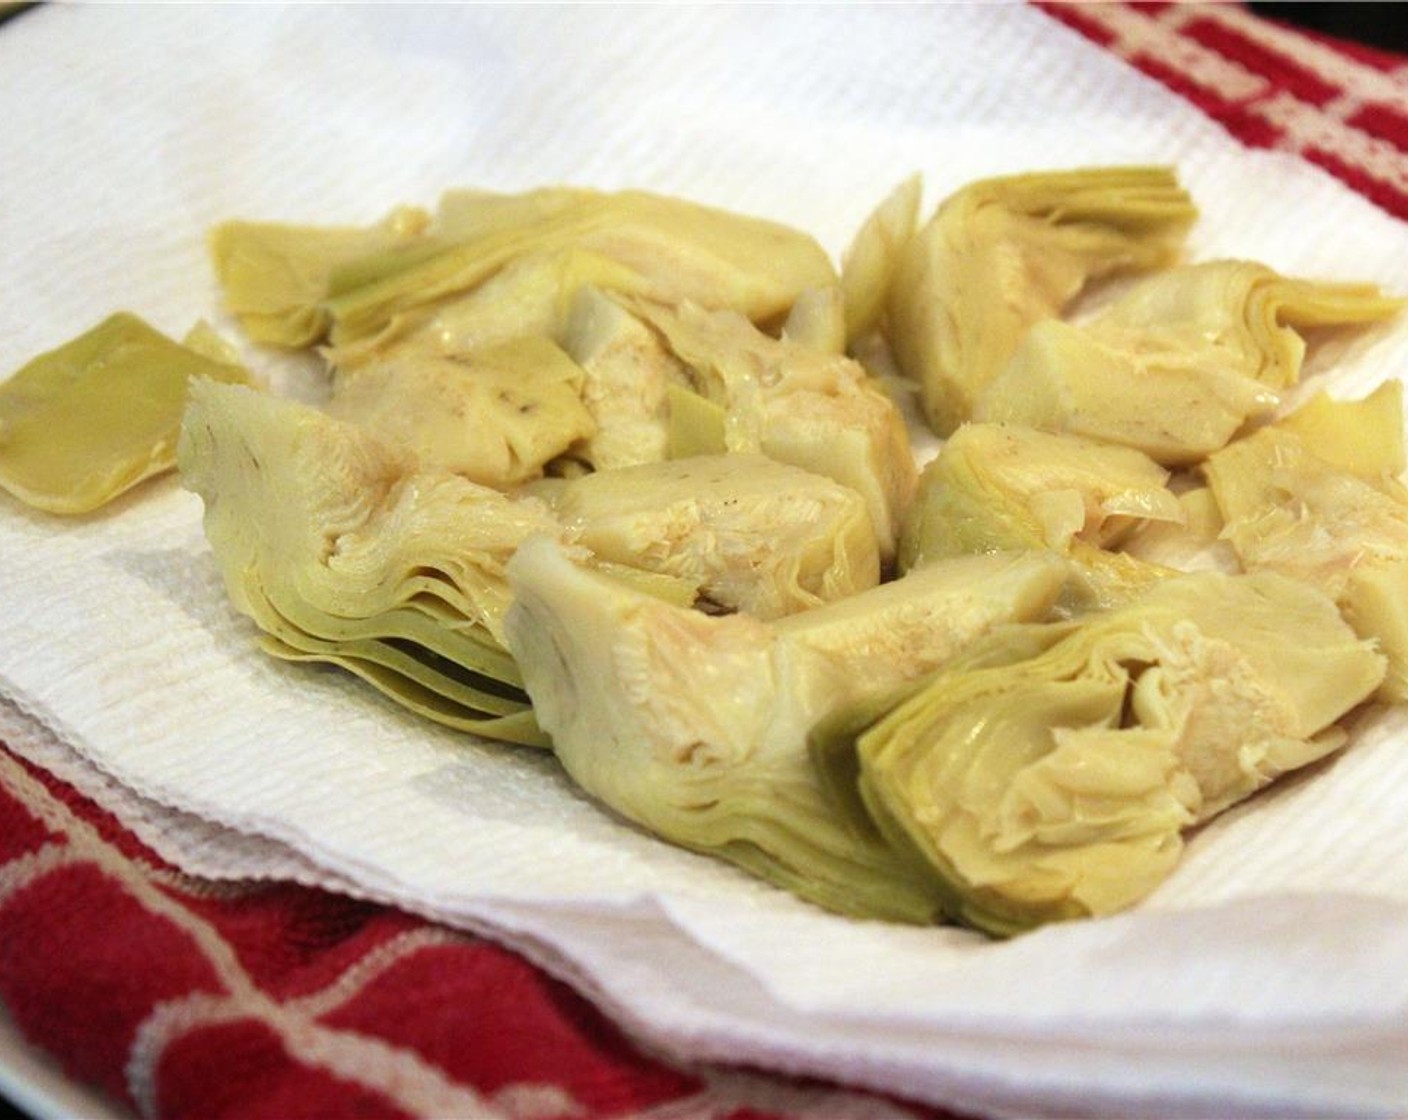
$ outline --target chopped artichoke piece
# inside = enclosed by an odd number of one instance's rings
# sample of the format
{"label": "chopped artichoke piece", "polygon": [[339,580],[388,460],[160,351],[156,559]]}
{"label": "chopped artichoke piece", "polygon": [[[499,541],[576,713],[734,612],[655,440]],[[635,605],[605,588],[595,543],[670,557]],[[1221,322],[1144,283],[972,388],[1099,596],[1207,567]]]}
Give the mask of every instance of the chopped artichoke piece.
{"label": "chopped artichoke piece", "polygon": [[1363,477],[1341,468],[1314,453],[1299,434],[1280,425],[1271,425],[1213,455],[1202,468],[1227,526],[1223,532],[1247,570],[1269,569],[1313,584],[1336,599],[1340,597],[1353,568],[1370,561],[1395,561],[1408,558],[1408,503],[1396,479]]}
{"label": "chopped artichoke piece", "polygon": [[[529,533],[557,533],[556,523],[540,500],[515,499],[447,472],[422,469],[411,451],[296,402],[202,380],[194,383],[177,453],[184,483],[205,501],[205,530],[232,604],[275,640],[300,654],[339,664],[357,663],[361,674],[397,701],[413,694],[411,658],[434,667],[438,679],[457,678],[482,694],[483,733],[493,733],[496,719],[528,709],[527,697],[515,691],[519,673],[502,646],[502,621],[511,599],[503,569],[514,549]],[[427,692],[433,680],[422,672],[417,680]],[[463,697],[448,686],[432,691]]]}
{"label": "chopped artichoke piece", "polygon": [[330,362],[342,370],[403,355],[449,357],[470,356],[527,336],[540,336],[558,341],[564,336],[575,297],[584,287],[597,286],[629,293],[645,289],[642,279],[632,270],[597,253],[572,248],[550,252],[530,253],[514,260],[473,289],[396,316],[380,331],[342,346],[327,348]]}
{"label": "chopped artichoke piece", "polygon": [[504,488],[542,475],[544,464],[594,432],[596,425],[581,398],[585,373],[559,347],[544,337],[523,337],[461,359],[406,354],[350,371],[338,371],[326,410],[336,418],[361,425],[412,448],[425,465],[446,470],[483,485]]}
{"label": "chopped artichoke piece", "polygon": [[814,350],[840,355],[846,350],[846,327],[844,297],[839,285],[824,288],[813,288],[800,293],[784,322],[781,333],[783,337]]}
{"label": "chopped artichoke piece", "polygon": [[865,503],[857,493],[821,476],[752,453],[695,457],[595,473],[568,482],[553,492],[553,507],[568,537],[607,561],[656,571],[693,582],[709,604],[770,619],[818,606],[875,586],[880,577],[879,553]]}
{"label": "chopped artichoke piece", "polygon": [[865,499],[884,561],[893,559],[901,517],[912,499],[917,473],[904,419],[896,405],[853,359],[761,333],[739,313],[706,310],[688,302],[673,308],[638,299],[628,305],[663,336],[672,352],[688,367],[689,388],[724,409],[724,442],[729,452],[757,452],[830,478],[857,491]]}
{"label": "chopped artichoke piece", "polygon": [[525,227],[556,214],[593,204],[601,196],[596,190],[563,186],[548,186],[515,193],[496,192],[477,188],[454,188],[444,191],[438,200],[434,217],[434,228],[445,240],[462,241]]}
{"label": "chopped artichoke piece", "polygon": [[1284,277],[1263,264],[1237,260],[1219,260],[1165,270],[1142,280],[1100,317],[1101,328],[1116,331],[1154,331],[1162,338],[1190,349],[1215,347],[1225,363],[1278,392],[1299,382],[1306,346],[1303,332],[1313,328],[1361,326],[1380,323],[1398,315],[1404,301],[1385,295],[1375,284],[1341,283]]}
{"label": "chopped artichoke piece", "polygon": [[[1302,584],[1267,573],[1234,576],[1202,571],[1163,581],[1132,605],[1071,624],[995,632],[857,735],[851,728],[862,802],[894,846],[923,858],[945,899],[949,917],[999,935],[1051,921],[1116,912],[1144,898],[1166,877],[1180,856],[1184,830],[1247,797],[1278,776],[1337,750],[1347,736],[1334,722],[1373,692],[1384,674],[1383,657],[1349,630],[1328,598]],[[833,759],[840,753],[833,742],[818,754]]]}
{"label": "chopped artichoke piece", "polygon": [[990,626],[1045,609],[1061,580],[1060,563],[1044,557],[973,557],[957,562],[956,576],[942,566],[771,625],[746,614],[711,616],[665,604],[573,563],[562,547],[544,536],[524,541],[508,568],[515,599],[507,620],[506,640],[521,668],[538,717],[567,772],[593,797],[673,843],[723,857],[822,906],[860,916],[922,922],[932,919],[935,904],[927,889],[916,889],[912,871],[867,830],[853,830],[836,817],[819,784],[805,747],[808,727],[839,704],[918,676]]}
{"label": "chopped artichoke piece", "polygon": [[[1297,423],[1294,417],[1267,427],[1211,456],[1203,470],[1226,523],[1223,533],[1247,571],[1271,571],[1306,582],[1337,601],[1359,634],[1377,640],[1391,660],[1382,698],[1391,701],[1405,698],[1404,681],[1408,679],[1408,633],[1400,610],[1389,606],[1402,587],[1403,567],[1408,561],[1408,490],[1385,469],[1401,460],[1401,425],[1390,427],[1384,417],[1360,430],[1357,424],[1367,411],[1375,416],[1383,403],[1354,407],[1351,403],[1332,402],[1313,405],[1311,419]],[[1378,401],[1393,401],[1397,394],[1389,390]],[[1353,448],[1355,439],[1364,439],[1364,447]],[[1322,457],[1317,448],[1340,460]]]}
{"label": "chopped artichoke piece", "polygon": [[1171,170],[1163,168],[1104,168],[1020,175],[977,181],[952,194],[900,253],[886,307],[889,341],[901,371],[919,384],[925,416],[938,435],[947,435],[971,417],[981,389],[1004,367],[1030,326],[1058,315],[1089,281],[1121,270],[1154,268],[1171,262],[1197,212]]}
{"label": "chopped artichoke piece", "polygon": [[1322,390],[1278,423],[1278,427],[1296,434],[1310,451],[1333,466],[1367,479],[1397,479],[1408,468],[1404,447],[1404,403],[1402,381],[1390,378],[1361,400],[1335,400]]}
{"label": "chopped artichoke piece", "polygon": [[596,424],[596,432],[586,440],[583,455],[598,471],[664,460],[669,455],[671,408],[667,398],[668,385],[681,376],[682,367],[653,330],[599,289],[587,286],[576,295],[565,332],[564,347],[585,373],[583,399]]}
{"label": "chopped artichoke piece", "polygon": [[1250,421],[1270,415],[1280,402],[1279,391],[1298,383],[1306,344],[1299,329],[1379,322],[1399,312],[1402,301],[1390,299],[1372,285],[1333,284],[1286,278],[1262,265],[1240,261],[1217,261],[1169,269],[1144,279],[1084,328],[1052,320],[1034,325],[1002,370],[985,387],[974,409],[978,418],[1024,423],[1049,430],[1067,431],[1137,448],[1169,466],[1197,462],[1224,445]]}
{"label": "chopped artichoke piece", "polygon": [[844,295],[846,340],[849,345],[880,327],[890,295],[890,288],[901,253],[913,237],[917,226],[922,193],[922,178],[915,174],[897,186],[880,204],[862,225],[842,259],[841,284]]}
{"label": "chopped artichoke piece", "polygon": [[1179,570],[1215,570],[1233,573],[1241,570],[1235,552],[1222,536],[1224,523],[1212,491],[1206,486],[1195,486],[1176,495],[1185,516],[1182,521],[1150,521],[1139,527],[1119,545],[1122,553],[1145,562]]}
{"label": "chopped artichoke piece", "polygon": [[337,269],[354,261],[417,245],[430,218],[424,211],[403,207],[371,227],[314,227],[265,222],[229,221],[214,228],[209,237],[209,248],[227,306],[253,340],[288,347],[302,347],[319,341],[332,321],[323,306]]}
{"label": "chopped artichoke piece", "polygon": [[973,409],[978,420],[1022,424],[1048,431],[1065,432],[1137,450],[1170,467],[1195,463],[1228,443],[1249,421],[1271,415],[1280,398],[1262,383],[1239,372],[1213,344],[1196,350],[1149,331],[1100,331],[1097,327],[1081,328],[1057,319],[1034,324],[1005,366],[984,388]]}
{"label": "chopped artichoke piece", "polygon": [[0,486],[30,506],[56,514],[81,514],[97,509],[144,480],[174,468],[176,444],[189,381],[196,376],[230,382],[249,382],[249,374],[242,368],[173,341],[130,313],[116,313],[77,337],[29,362],[0,385]]}
{"label": "chopped artichoke piece", "polygon": [[378,333],[402,314],[472,290],[522,256],[578,249],[623,265],[651,297],[670,302],[691,299],[710,306],[735,308],[753,320],[766,321],[785,314],[803,290],[837,283],[835,271],[821,247],[808,236],[779,224],[649,193],[628,191],[615,194],[581,192],[572,197],[558,196],[550,207],[505,208],[488,226],[475,227],[467,238],[373,281],[335,293],[327,305],[334,322],[332,339],[338,346]]}
{"label": "chopped artichoke piece", "polygon": [[900,550],[901,568],[910,569],[938,557],[1002,549],[1045,548],[1068,554],[1077,540],[1100,548],[1115,545],[1137,526],[1150,521],[1182,523],[1183,513],[1175,495],[1167,488],[1168,472],[1140,452],[1064,434],[1047,433],[1019,425],[970,423],[958,428],[921,474],[918,493],[906,522]]}

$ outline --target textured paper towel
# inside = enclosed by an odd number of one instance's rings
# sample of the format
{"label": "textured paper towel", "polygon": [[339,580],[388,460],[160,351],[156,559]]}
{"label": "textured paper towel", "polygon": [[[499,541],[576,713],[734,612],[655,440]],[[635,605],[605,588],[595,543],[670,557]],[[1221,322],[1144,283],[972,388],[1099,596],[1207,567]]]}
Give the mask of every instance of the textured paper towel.
{"label": "textured paper towel", "polygon": [[[726,867],[659,844],[587,803],[540,754],[475,743],[396,711],[347,676],[266,660],[224,600],[201,534],[199,501],[165,480],[96,517],[62,525],[5,501],[0,513],[0,735],[95,790],[165,850],[205,874],[280,874],[362,892],[499,935],[589,991],[638,1033],[677,1052],[828,1075],[984,1111],[1180,1114],[1390,1112],[1408,1097],[1408,755],[1402,718],[1369,716],[1348,753],[1205,828],[1171,881],[1137,912],[992,945],[960,931],[899,929],[829,918]],[[124,307],[175,333],[217,310],[201,234],[231,215],[326,222],[371,220],[399,202],[427,203],[451,184],[516,189],[553,181],[647,187],[794,222],[838,253],[870,208],[902,177],[923,171],[931,201],[978,174],[1095,162],[1176,162],[1203,209],[1194,253],[1254,257],[1288,271],[1368,279],[1408,292],[1408,229],[1293,159],[1244,152],[1192,110],[1033,11],[1015,7],[243,8],[44,8],[0,35],[0,163],[6,178],[0,215],[1,371]],[[1408,333],[1401,329],[1345,356],[1326,382],[1351,395],[1408,366]],[[251,360],[278,378],[289,372],[258,353]]]}

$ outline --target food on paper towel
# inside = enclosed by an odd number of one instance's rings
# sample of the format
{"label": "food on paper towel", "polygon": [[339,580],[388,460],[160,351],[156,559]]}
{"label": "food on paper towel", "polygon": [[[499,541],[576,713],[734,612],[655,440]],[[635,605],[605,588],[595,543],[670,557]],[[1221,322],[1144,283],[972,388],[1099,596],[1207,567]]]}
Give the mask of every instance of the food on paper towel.
{"label": "food on paper towel", "polygon": [[[73,416],[125,384],[59,372],[129,361],[134,379],[162,376],[164,408],[187,404],[178,453],[183,482],[204,501],[206,535],[230,597],[275,657],[340,665],[413,713],[484,736],[550,749],[587,794],[668,841],[724,859],[831,910],[874,919],[963,922],[996,935],[1135,905],[1173,870],[1189,828],[1346,743],[1345,717],[1360,704],[1408,698],[1408,521],[1401,388],[1391,381],[1361,402],[1318,398],[1281,417],[1317,331],[1386,323],[1403,305],[1371,285],[1286,278],[1253,261],[1177,262],[1197,210],[1170,168],[1070,169],[984,179],[954,191],[922,225],[920,177],[903,181],[863,220],[837,268],[811,236],[778,224],[644,192],[551,187],[511,195],[459,189],[361,228],[227,221],[209,237],[227,308],[254,342],[321,362],[327,393],[311,404],[229,381],[248,380],[209,330],[163,350],[122,317],[39,364]],[[6,407],[26,381],[0,387],[0,470],[16,459]],[[84,463],[73,448],[50,455],[52,472]],[[1100,280],[1136,274],[1102,303]]]}
{"label": "food on paper towel", "polygon": [[1358,639],[1327,598],[1305,585],[1268,573],[1232,576],[1209,572],[1178,575],[1153,587],[1136,602],[1082,619],[992,635],[878,720],[816,749],[822,765],[841,765],[858,774],[859,798],[882,833],[924,865],[952,918],[1004,935],[1047,921],[1113,913],[1145,897],[1175,866],[1186,830],[1248,796],[1279,775],[1318,760],[1345,743],[1345,733],[1333,722],[1373,693],[1384,676],[1384,659],[1369,642]]}
{"label": "food on paper towel", "polygon": [[1165,465],[1197,463],[1226,444],[1251,421],[1270,417],[1281,403],[1283,391],[1299,383],[1309,330],[1377,324],[1398,314],[1404,304],[1368,284],[1327,283],[1283,277],[1263,265],[1244,261],[1217,261],[1171,268],[1145,278],[1090,323],[1080,326],[1052,318],[1034,325],[1005,365],[983,389],[974,408],[975,418],[1020,423],[1055,431],[1065,431],[1138,449]]}
{"label": "food on paper towel", "polygon": [[970,418],[980,392],[1005,365],[1033,323],[1058,316],[1090,281],[1121,271],[1152,269],[1172,263],[1197,212],[1190,198],[1168,168],[1101,168],[1035,173],[981,180],[952,193],[899,253],[886,297],[887,337],[901,371],[919,384],[924,416],[942,437]]}
{"label": "food on paper towel", "polygon": [[1404,468],[1402,385],[1389,380],[1362,402],[1341,402],[1319,395],[1300,410],[1213,455],[1204,469],[1224,522],[1223,533],[1247,571],[1274,571],[1314,586],[1338,603],[1357,632],[1376,641],[1390,661],[1381,695],[1392,702],[1408,699],[1408,491],[1398,479]]}
{"label": "food on paper towel", "polygon": [[413,453],[366,430],[329,417],[313,407],[243,387],[200,382],[194,384],[178,451],[183,482],[205,500],[205,532],[232,603],[264,631],[266,650],[282,657],[329,660],[350,669],[407,706],[467,730],[514,741],[541,741],[516,666],[502,646],[502,619],[511,599],[502,570],[518,544],[532,533],[556,530],[541,501],[515,498],[442,470],[422,467]]}
{"label": "food on paper towel", "polygon": [[743,612],[716,617],[663,602],[586,569],[549,536],[525,541],[507,568],[515,600],[506,620],[507,643],[521,666],[540,724],[550,733],[558,758],[581,787],[617,811],[677,844],[723,857],[833,910],[865,917],[928,922],[938,910],[932,892],[902,857],[864,829],[853,829],[831,809],[807,756],[807,734],[813,723],[846,701],[884,691],[931,670],[995,625],[1041,616],[1062,584],[1064,567],[1057,558],[1034,553],[960,558],[770,624]]}
{"label": "food on paper towel", "polygon": [[742,611],[766,621],[838,600],[876,586],[881,574],[879,551],[865,503],[857,492],[827,478],[754,453],[705,455],[586,474],[542,491],[569,539],[609,562],[671,576],[697,587],[697,597],[712,610]]}
{"label": "food on paper towel", "polygon": [[96,510],[144,480],[172,469],[188,384],[194,377],[229,382],[248,382],[249,374],[229,355],[210,343],[208,333],[197,330],[186,344],[176,343],[133,314],[117,313],[59,347],[32,360],[0,384],[0,487],[33,507],[57,514],[80,514]]}

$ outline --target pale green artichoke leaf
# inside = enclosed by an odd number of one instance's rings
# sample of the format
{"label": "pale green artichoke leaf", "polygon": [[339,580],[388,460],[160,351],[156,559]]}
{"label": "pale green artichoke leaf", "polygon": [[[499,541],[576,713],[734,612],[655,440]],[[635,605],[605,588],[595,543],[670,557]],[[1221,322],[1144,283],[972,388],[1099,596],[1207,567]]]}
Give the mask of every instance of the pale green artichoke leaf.
{"label": "pale green artichoke leaf", "polygon": [[844,296],[840,285],[808,289],[799,294],[781,327],[781,337],[820,352],[840,355],[846,351],[846,326]]}
{"label": "pale green artichoke leaf", "polygon": [[916,232],[922,195],[922,177],[915,173],[891,191],[867,218],[842,256],[841,287],[843,293],[846,342],[852,344],[881,327],[900,256]]}
{"label": "pale green artichoke leaf", "polygon": [[1042,172],[976,181],[951,194],[901,251],[890,282],[886,308],[888,341],[901,371],[919,385],[924,414],[936,433],[945,437],[970,418],[981,390],[1005,365],[1029,328],[1038,321],[1059,316],[1090,281],[1123,270],[1141,270],[1168,265],[1178,252],[1197,211],[1171,169],[1134,167]]}
{"label": "pale green artichoke leaf", "polygon": [[[853,829],[828,803],[807,752],[807,736],[812,725],[840,706],[921,676],[987,628],[1011,621],[1015,612],[1044,609],[1061,577],[1051,558],[972,557],[963,570],[978,582],[925,572],[771,624],[746,614],[712,616],[670,605],[589,570],[548,537],[525,540],[508,567],[515,600],[507,618],[506,641],[519,664],[540,725],[549,733],[564,768],[589,795],[672,843],[720,856],[828,908],[855,915],[924,922],[934,915],[933,899],[882,843]],[[967,630],[948,629],[950,644],[939,649],[930,633],[946,614],[968,618]]]}
{"label": "pale green artichoke leaf", "polygon": [[1337,400],[1322,390],[1280,421],[1277,426],[1296,435],[1310,452],[1333,466],[1382,485],[1398,479],[1408,467],[1404,445],[1404,394],[1401,380],[1395,378],[1384,381],[1361,400]]}
{"label": "pale green artichoke leaf", "polygon": [[[1385,672],[1384,658],[1345,624],[1332,602],[1311,588],[1269,573],[1238,576],[1203,571],[1162,581],[1127,606],[1060,627],[1015,628],[1042,635],[1022,642],[1032,656],[1004,660],[977,643],[971,665],[963,655],[854,737],[860,794],[881,833],[902,849],[922,855],[947,899],[948,916],[999,935],[1047,922],[1114,912],[1144,899],[1175,867],[1187,829],[1251,795],[1281,774],[1316,761],[1346,741],[1336,722],[1375,691]],[[993,632],[987,643],[1012,638],[1010,630]]]}
{"label": "pale green artichoke leaf", "polygon": [[505,489],[541,475],[546,464],[595,432],[595,423],[582,398],[585,375],[560,347],[543,336],[525,336],[461,358],[406,356],[337,372],[326,408],[330,416],[363,426],[410,448],[425,466],[448,471],[482,485]]}
{"label": "pale green artichoke leaf", "polygon": [[379,662],[348,656],[339,651],[313,652],[287,644],[271,634],[263,634],[260,640],[260,647],[273,657],[292,662],[309,662],[332,665],[355,675],[393,701],[418,716],[457,730],[500,741],[526,746],[551,748],[550,740],[537,725],[530,706],[505,715],[489,715],[476,708],[464,706],[456,699],[435,688],[430,688]]}
{"label": "pale green artichoke leaf", "polygon": [[207,243],[226,306],[253,340],[291,348],[306,347],[323,339],[332,321],[323,304],[332,291],[334,272],[356,260],[395,252],[408,252],[423,244],[428,215],[414,208],[401,208],[373,226],[330,227],[232,220],[212,228]]}
{"label": "pale green artichoke leaf", "polygon": [[53,350],[37,356],[0,384],[0,487],[28,505],[50,513],[71,515],[93,512],[146,479],[172,470],[188,385],[194,377],[241,383],[252,381],[248,371],[224,356],[211,357],[197,335],[195,348],[175,342],[135,315],[120,311]]}
{"label": "pale green artichoke leaf", "polygon": [[608,561],[688,580],[711,605],[771,619],[841,599],[878,584],[881,560],[866,505],[858,493],[825,477],[759,455],[740,453],[687,458],[591,473],[554,489],[552,507],[568,538]]}

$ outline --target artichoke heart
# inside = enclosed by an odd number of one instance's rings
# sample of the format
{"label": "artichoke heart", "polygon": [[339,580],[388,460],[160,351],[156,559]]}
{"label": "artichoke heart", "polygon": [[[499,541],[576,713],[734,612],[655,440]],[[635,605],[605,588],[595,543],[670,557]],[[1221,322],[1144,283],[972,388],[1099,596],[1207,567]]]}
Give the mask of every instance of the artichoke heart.
{"label": "artichoke heart", "polygon": [[979,393],[1007,363],[1028,329],[1037,321],[1058,316],[1089,281],[1119,271],[1164,266],[1174,258],[1197,211],[1170,169],[1134,167],[1043,172],[974,181],[948,197],[899,254],[886,304],[888,340],[901,371],[919,385],[925,418],[942,437],[973,416]]}
{"label": "artichoke heart", "polygon": [[394,699],[433,715],[424,693],[436,692],[457,715],[449,723],[509,739],[524,733],[521,715],[528,707],[516,666],[502,645],[502,620],[511,602],[504,567],[519,542],[532,533],[557,532],[556,522],[540,500],[513,498],[450,473],[421,467],[412,451],[302,404],[235,386],[194,382],[177,452],[183,483],[203,498],[205,533],[233,604],[266,634],[269,652],[351,666]]}
{"label": "artichoke heart", "polygon": [[362,284],[341,286],[325,304],[333,319],[332,341],[339,346],[379,333],[403,315],[472,291],[524,255],[580,250],[620,266],[631,287],[668,303],[690,298],[709,306],[734,308],[758,322],[783,316],[803,290],[837,284],[836,269],[813,238],[780,224],[641,191],[606,193],[579,191],[553,194],[551,206],[501,206],[489,221],[450,221],[440,239],[450,243]]}
{"label": "artichoke heart", "polygon": [[131,313],[119,312],[52,351],[34,358],[0,385],[0,487],[34,508],[57,514],[83,514],[99,508],[142,481],[174,468],[176,445],[189,382],[194,377],[230,382],[249,382],[249,373],[231,361],[207,330],[195,329],[189,346],[177,343]]}
{"label": "artichoke heart", "polygon": [[858,493],[821,476],[752,453],[695,457],[594,473],[566,482],[552,492],[552,505],[569,539],[583,545],[600,559],[692,581],[710,604],[771,619],[849,596],[876,585],[880,577],[879,553],[866,507]]}
{"label": "artichoke heart", "polygon": [[489,487],[506,488],[540,476],[545,464],[594,432],[596,426],[582,399],[584,372],[556,345],[544,337],[528,336],[504,343],[462,359],[405,355],[351,370],[338,370],[327,406],[329,414],[410,446],[424,465],[443,469]]}
{"label": "artichoke heart", "polygon": [[865,499],[884,561],[894,557],[900,519],[912,500],[917,472],[902,412],[858,363],[844,356],[764,333],[735,311],[709,311],[690,302],[673,307],[635,299],[627,306],[661,334],[670,350],[684,364],[689,382],[684,388],[721,410],[724,451],[757,452],[830,478],[857,491]]}
{"label": "artichoke heart", "polygon": [[1185,830],[1255,792],[1279,775],[1324,757],[1347,739],[1335,721],[1376,690],[1385,666],[1372,644],[1358,639],[1320,592],[1270,573],[1240,575],[1198,571],[1163,580],[1134,603],[1072,623],[994,631],[883,716],[857,730],[841,725],[854,753],[860,802],[892,844],[927,865],[951,918],[1003,936],[1049,921],[1116,912],[1146,897],[1176,866]]}
{"label": "artichoke heart", "polygon": [[1137,448],[1169,466],[1198,462],[1227,443],[1250,421],[1270,415],[1279,404],[1281,391],[1298,383],[1307,344],[1300,331],[1314,327],[1351,326],[1378,322],[1396,315],[1403,305],[1372,285],[1319,282],[1283,277],[1264,265],[1242,261],[1216,261],[1167,269],[1144,279],[1089,324],[1079,327],[1056,320],[1034,324],[1005,366],[984,389],[974,409],[977,418],[1025,423],[1044,429],[1066,431]]}
{"label": "artichoke heart", "polygon": [[675,844],[720,856],[827,908],[860,916],[926,922],[935,914],[934,898],[871,829],[849,827],[828,800],[807,755],[807,730],[836,707],[922,675],[993,625],[1042,615],[1064,579],[1061,561],[1045,556],[967,557],[771,624],[745,614],[712,616],[668,604],[574,563],[561,545],[544,536],[525,540],[507,568],[515,599],[506,621],[506,643],[519,664],[539,722],[550,733],[557,756],[578,785],[604,804]]}
{"label": "artichoke heart", "polygon": [[595,423],[595,430],[584,442],[580,452],[597,471],[661,461],[670,456],[671,409],[667,398],[669,385],[683,381],[683,367],[653,330],[600,289],[589,285],[576,294],[568,319],[562,344],[585,375],[582,398]]}
{"label": "artichoke heart", "polygon": [[1408,631],[1400,605],[1408,591],[1408,493],[1396,476],[1403,457],[1400,391],[1388,383],[1364,402],[1333,402],[1325,397],[1213,455],[1202,468],[1226,524],[1223,532],[1245,569],[1271,571],[1306,582],[1338,602],[1359,634],[1376,639],[1391,661],[1381,696],[1390,701],[1408,699]]}
{"label": "artichoke heart", "polygon": [[1184,515],[1177,498],[1167,487],[1169,472],[1139,452],[1070,435],[1043,432],[1023,425],[970,422],[957,429],[921,473],[917,495],[906,521],[899,555],[902,568],[912,568],[939,557],[1002,549],[1047,548],[1069,555],[1076,541],[1099,548],[1115,546],[1136,527],[1149,522],[1181,523]]}

